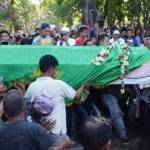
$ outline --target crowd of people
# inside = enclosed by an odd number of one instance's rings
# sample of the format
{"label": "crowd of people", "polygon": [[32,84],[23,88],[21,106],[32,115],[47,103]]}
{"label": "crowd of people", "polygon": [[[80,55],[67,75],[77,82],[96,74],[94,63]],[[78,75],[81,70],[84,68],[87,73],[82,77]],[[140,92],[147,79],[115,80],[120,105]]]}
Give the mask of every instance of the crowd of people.
{"label": "crowd of people", "polygon": [[99,27],[99,24],[96,22],[93,26],[89,26],[83,25],[75,27],[72,30],[66,27],[61,27],[63,28],[54,25],[50,25],[47,23],[43,23],[40,28],[36,28],[34,34],[26,34],[23,32],[21,33],[19,29],[14,36],[7,31],[3,29],[0,33],[0,44],[3,45],[13,44],[18,45],[47,45],[68,46],[98,46],[98,45],[102,46],[106,45],[111,44],[114,42],[119,42],[122,44],[126,43],[132,46],[138,47],[143,46],[150,47],[150,27],[144,28],[139,24],[135,26],[129,25],[125,27],[109,26],[111,27],[103,28]]}
{"label": "crowd of people", "polygon": [[[143,133],[147,133],[149,135],[150,131],[148,127],[150,124],[150,116],[149,118],[150,109],[149,105],[150,99],[150,95],[149,86],[141,90],[138,85],[130,85],[125,87],[125,94],[120,94],[120,85],[113,85],[102,87],[94,87],[89,84],[83,84],[76,92],[73,88],[63,81],[54,79],[54,78],[59,61],[53,55],[44,55],[39,61],[39,68],[42,74],[42,75],[29,85],[14,83],[9,91],[0,78],[0,150],[8,150],[12,149],[19,150],[64,150],[74,145],[76,140],[83,145],[84,150],[111,150],[112,129],[114,129],[117,136],[123,144],[129,144],[129,140],[127,130],[127,126],[132,125]],[[97,46],[95,45],[105,46],[117,42],[124,44],[127,43],[131,46],[140,47],[145,46],[150,48],[150,28],[142,29],[142,26],[137,26],[134,30],[131,26],[119,28],[115,26],[106,28],[100,28],[97,22],[91,27],[83,25],[76,30],[71,30],[68,28],[51,27],[48,23],[43,23],[40,28],[37,28],[34,35],[18,34],[11,36],[9,32],[5,30],[0,31],[0,45],[45,45],[68,46]],[[80,102],[81,94],[85,89],[89,91],[89,93],[84,102]],[[73,100],[72,105],[65,105],[65,98]],[[137,111],[136,107],[141,107],[138,118],[138,120],[136,115]],[[134,102],[136,98],[140,99],[136,106]],[[145,125],[145,120],[147,120],[147,124]],[[138,96],[140,92],[142,96]],[[102,118],[103,115],[107,118]],[[141,124],[144,128],[141,129]],[[143,99],[143,93],[145,93]]]}

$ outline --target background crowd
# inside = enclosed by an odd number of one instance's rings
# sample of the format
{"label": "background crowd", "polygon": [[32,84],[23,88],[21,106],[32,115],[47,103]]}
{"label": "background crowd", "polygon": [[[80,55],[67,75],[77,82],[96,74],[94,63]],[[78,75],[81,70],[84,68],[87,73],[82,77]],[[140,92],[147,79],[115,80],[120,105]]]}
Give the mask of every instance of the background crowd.
{"label": "background crowd", "polygon": [[5,30],[0,31],[0,44],[3,45],[13,44],[14,45],[47,45],[68,46],[98,46],[98,45],[102,46],[106,45],[111,44],[114,42],[118,42],[123,44],[127,43],[131,46],[139,47],[141,46],[145,46],[150,47],[150,27],[145,28],[144,29],[140,23],[135,26],[131,25],[127,25],[126,27],[121,26],[118,22],[116,25],[112,26],[104,27],[106,28],[99,27],[99,25],[97,22],[93,24],[95,25],[87,26],[83,25],[77,26],[72,29],[70,29],[66,27],[59,27],[55,25],[50,25],[47,23],[43,23],[40,28],[36,28],[34,34],[27,34],[20,30],[16,31],[14,35]]}

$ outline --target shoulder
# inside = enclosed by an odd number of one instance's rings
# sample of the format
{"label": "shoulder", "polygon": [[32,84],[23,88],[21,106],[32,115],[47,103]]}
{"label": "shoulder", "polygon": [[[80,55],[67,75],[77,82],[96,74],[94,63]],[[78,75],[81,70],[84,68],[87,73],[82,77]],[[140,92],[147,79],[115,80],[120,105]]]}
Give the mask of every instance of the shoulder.
{"label": "shoulder", "polygon": [[41,38],[42,37],[38,36],[34,38],[33,43],[34,44],[38,44],[39,41],[40,43]]}
{"label": "shoulder", "polygon": [[46,129],[44,129],[41,125],[34,122],[27,122],[26,121],[25,126],[27,126],[28,130],[30,130],[30,132],[32,132],[34,134],[45,133],[46,135]]}

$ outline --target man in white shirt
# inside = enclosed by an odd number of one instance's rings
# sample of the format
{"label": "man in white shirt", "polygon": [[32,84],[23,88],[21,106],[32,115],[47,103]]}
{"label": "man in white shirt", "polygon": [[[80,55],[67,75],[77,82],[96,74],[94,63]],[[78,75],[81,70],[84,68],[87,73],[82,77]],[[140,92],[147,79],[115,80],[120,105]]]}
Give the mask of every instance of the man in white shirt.
{"label": "man in white shirt", "polygon": [[39,67],[42,74],[43,75],[30,85],[25,95],[25,98],[29,98],[31,99],[36,96],[40,94],[43,96],[43,93],[45,93],[49,94],[49,97],[51,97],[53,101],[54,107],[54,108],[50,115],[49,113],[49,117],[52,121],[56,121],[56,125],[55,126],[52,130],[52,133],[54,136],[55,141],[56,145],[62,144],[68,138],[66,134],[67,130],[66,121],[66,114],[65,103],[64,99],[67,98],[72,100],[75,99],[80,99],[80,96],[84,88],[84,86],[82,86],[76,91],[70,86],[66,83],[64,81],[58,80],[53,79],[54,76],[56,71],[56,67],[58,66],[58,62],[56,58],[54,56],[50,55],[46,55],[42,57],[39,62]]}
{"label": "man in white shirt", "polygon": [[112,39],[109,40],[110,45],[111,44],[115,43],[119,43],[123,45],[124,43],[125,45],[125,40],[124,39],[120,37],[120,32],[117,30],[116,29],[113,33],[113,35]]}
{"label": "man in white shirt", "polygon": [[61,39],[58,40],[57,45],[58,46],[75,46],[76,43],[75,40],[76,39],[70,38],[70,29],[68,28],[62,28]]}

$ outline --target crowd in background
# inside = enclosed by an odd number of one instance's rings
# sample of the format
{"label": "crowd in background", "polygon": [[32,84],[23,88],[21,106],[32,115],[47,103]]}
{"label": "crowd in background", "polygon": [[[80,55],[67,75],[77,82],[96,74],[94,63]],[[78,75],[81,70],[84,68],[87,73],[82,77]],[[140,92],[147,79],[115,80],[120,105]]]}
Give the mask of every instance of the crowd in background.
{"label": "crowd in background", "polygon": [[104,46],[105,45],[111,44],[116,41],[122,43],[122,44],[127,43],[132,46],[138,47],[142,46],[146,45],[144,46],[150,47],[150,27],[143,28],[142,25],[138,24],[136,26],[128,25],[126,27],[122,27],[117,25],[105,27],[106,28],[99,27],[99,25],[97,22],[93,24],[95,25],[90,26],[80,25],[82,26],[77,26],[72,29],[70,29],[66,27],[61,27],[63,28],[54,25],[50,25],[47,23],[43,23],[40,28],[36,28],[34,34],[27,34],[22,31],[21,33],[20,30],[16,31],[15,35],[10,34],[8,31],[4,30],[3,29],[0,33],[0,44],[5,45],[9,44],[20,45],[47,45],[68,46],[95,46],[100,45]]}

